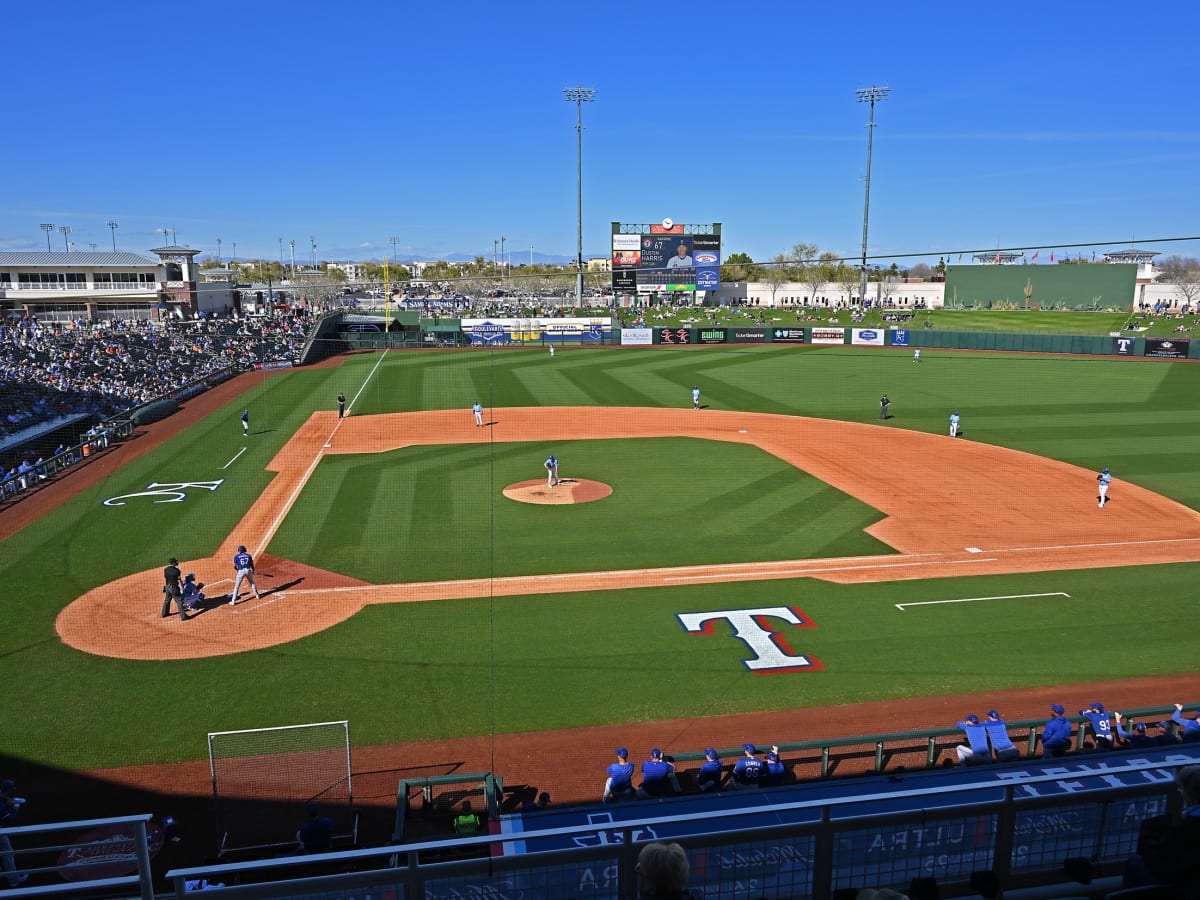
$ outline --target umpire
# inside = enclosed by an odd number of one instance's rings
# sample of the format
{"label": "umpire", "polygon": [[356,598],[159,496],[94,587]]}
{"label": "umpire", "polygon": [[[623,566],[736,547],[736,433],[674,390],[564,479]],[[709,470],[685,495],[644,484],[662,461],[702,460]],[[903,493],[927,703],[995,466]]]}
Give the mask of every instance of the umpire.
{"label": "umpire", "polygon": [[164,580],[163,595],[163,602],[161,618],[169,617],[172,600],[176,603],[178,608],[180,618],[183,622],[189,619],[182,601],[181,571],[178,567],[178,561],[175,557],[171,557],[163,571]]}

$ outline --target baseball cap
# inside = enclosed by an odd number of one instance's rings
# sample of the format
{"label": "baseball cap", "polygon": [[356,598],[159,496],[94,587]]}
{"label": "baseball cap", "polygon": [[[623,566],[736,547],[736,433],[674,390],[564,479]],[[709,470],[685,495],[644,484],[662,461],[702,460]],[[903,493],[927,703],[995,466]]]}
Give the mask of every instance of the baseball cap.
{"label": "baseball cap", "polygon": [[538,797],[538,800],[542,802],[549,803],[551,799],[550,793],[546,792],[541,792]]}
{"label": "baseball cap", "polygon": [[1109,472],[1109,468],[1108,467],[1104,467],[1103,470],[1104,473],[1108,473]]}
{"label": "baseball cap", "polygon": [[979,720],[978,716],[974,714],[971,714],[966,717],[965,721],[966,721],[972,724],[978,724]]}
{"label": "baseball cap", "polygon": [[615,755],[622,757],[627,757],[629,752],[627,748],[623,747],[618,747],[615,751]]}
{"label": "baseball cap", "polygon": [[1165,730],[1169,730],[1169,723],[1166,721],[1160,721],[1154,724],[1159,728]]}
{"label": "baseball cap", "polygon": [[246,547],[243,545],[239,545],[237,549],[237,552],[242,553],[246,552]]}
{"label": "baseball cap", "polygon": [[752,743],[746,743],[742,745],[745,752],[753,754],[757,752],[755,745]]}
{"label": "baseball cap", "polygon": [[177,558],[173,557],[172,557],[168,559],[168,564],[172,565],[176,565],[178,562]]}
{"label": "baseball cap", "polygon": [[766,754],[766,760],[770,762],[779,762],[779,756],[775,751],[771,751]]}
{"label": "baseball cap", "polygon": [[996,719],[1000,718],[1000,714],[995,710],[991,710],[987,713],[988,718],[996,718]]}
{"label": "baseball cap", "polygon": [[1101,702],[1097,701],[1091,704],[1091,708],[1098,712],[1102,713],[1105,712],[1104,706]]}
{"label": "baseball cap", "polygon": [[1050,704],[1050,709],[1055,713],[1062,716],[1065,712],[1065,708],[1060,704]]}
{"label": "baseball cap", "polygon": [[711,747],[704,750],[705,756],[709,759],[716,759],[718,755],[716,749]]}
{"label": "baseball cap", "polygon": [[1146,725],[1143,723],[1138,723],[1134,726],[1134,730],[1140,733],[1144,733],[1146,729]]}
{"label": "baseball cap", "polygon": [[659,748],[653,748],[650,752],[650,756],[654,759],[658,759],[662,757],[663,751]]}
{"label": "baseball cap", "polygon": [[194,573],[187,573],[189,574],[185,575],[185,580],[194,580],[196,576],[195,575]]}

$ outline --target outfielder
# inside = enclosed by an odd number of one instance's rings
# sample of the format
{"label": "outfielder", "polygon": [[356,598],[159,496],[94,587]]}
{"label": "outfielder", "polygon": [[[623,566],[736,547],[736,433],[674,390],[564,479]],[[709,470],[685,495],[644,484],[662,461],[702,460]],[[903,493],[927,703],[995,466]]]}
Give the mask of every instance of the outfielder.
{"label": "outfielder", "polygon": [[548,473],[548,487],[553,487],[560,483],[558,472],[558,461],[552,453],[543,464]]}
{"label": "outfielder", "polygon": [[484,425],[483,418],[483,409],[480,402],[476,401],[472,408],[476,427],[480,427]]}
{"label": "outfielder", "polygon": [[949,418],[949,436],[956,437],[958,432],[960,421],[960,416],[958,410],[955,410]]}
{"label": "outfielder", "polygon": [[244,409],[240,417],[243,430],[243,436],[248,436],[249,430],[249,416],[248,409]]}
{"label": "outfielder", "polygon": [[700,410],[700,390],[698,386],[693,386],[692,393],[693,409]]}
{"label": "outfielder", "polygon": [[254,576],[256,571],[253,558],[247,551],[245,546],[239,546],[237,552],[233,558],[233,565],[236,571],[236,578],[229,605],[235,605],[238,599],[243,581],[246,580],[253,591],[254,596],[257,600],[261,596],[257,588]]}
{"label": "outfielder", "polygon": [[1112,481],[1112,477],[1107,466],[1096,477],[1098,484],[1098,508],[1103,508],[1107,501],[1107,492]]}

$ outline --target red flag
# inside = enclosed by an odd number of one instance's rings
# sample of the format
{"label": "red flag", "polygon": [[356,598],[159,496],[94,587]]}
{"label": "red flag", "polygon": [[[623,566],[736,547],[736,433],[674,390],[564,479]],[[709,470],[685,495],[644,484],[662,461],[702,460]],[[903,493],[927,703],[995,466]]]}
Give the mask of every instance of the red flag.
{"label": "red flag", "polygon": [[1052,264],[1055,260],[1055,257],[1053,251],[1051,251],[1050,257],[1050,261]]}
{"label": "red flag", "polygon": [[998,265],[999,263],[1000,265],[1000,255],[997,253],[996,257],[995,255],[994,263]]}
{"label": "red flag", "polygon": [[1036,260],[1038,259],[1039,253],[1037,250],[1031,257],[1031,261]]}

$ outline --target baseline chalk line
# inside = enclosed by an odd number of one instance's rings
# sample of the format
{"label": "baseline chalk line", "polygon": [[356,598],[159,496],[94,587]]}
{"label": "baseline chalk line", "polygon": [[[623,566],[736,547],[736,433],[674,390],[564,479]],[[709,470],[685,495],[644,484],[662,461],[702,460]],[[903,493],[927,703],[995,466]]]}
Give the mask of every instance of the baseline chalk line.
{"label": "baseline chalk line", "polygon": [[222,468],[223,470],[229,468],[248,448],[243,446]]}
{"label": "baseline chalk line", "polygon": [[988,597],[965,598],[931,601],[926,601],[898,604],[894,604],[897,609],[903,611],[906,607],[974,602],[1007,599],[1061,597],[1070,598],[1071,595],[1065,592],[1050,592],[1048,593],[1038,593],[1015,595],[1005,595]]}

